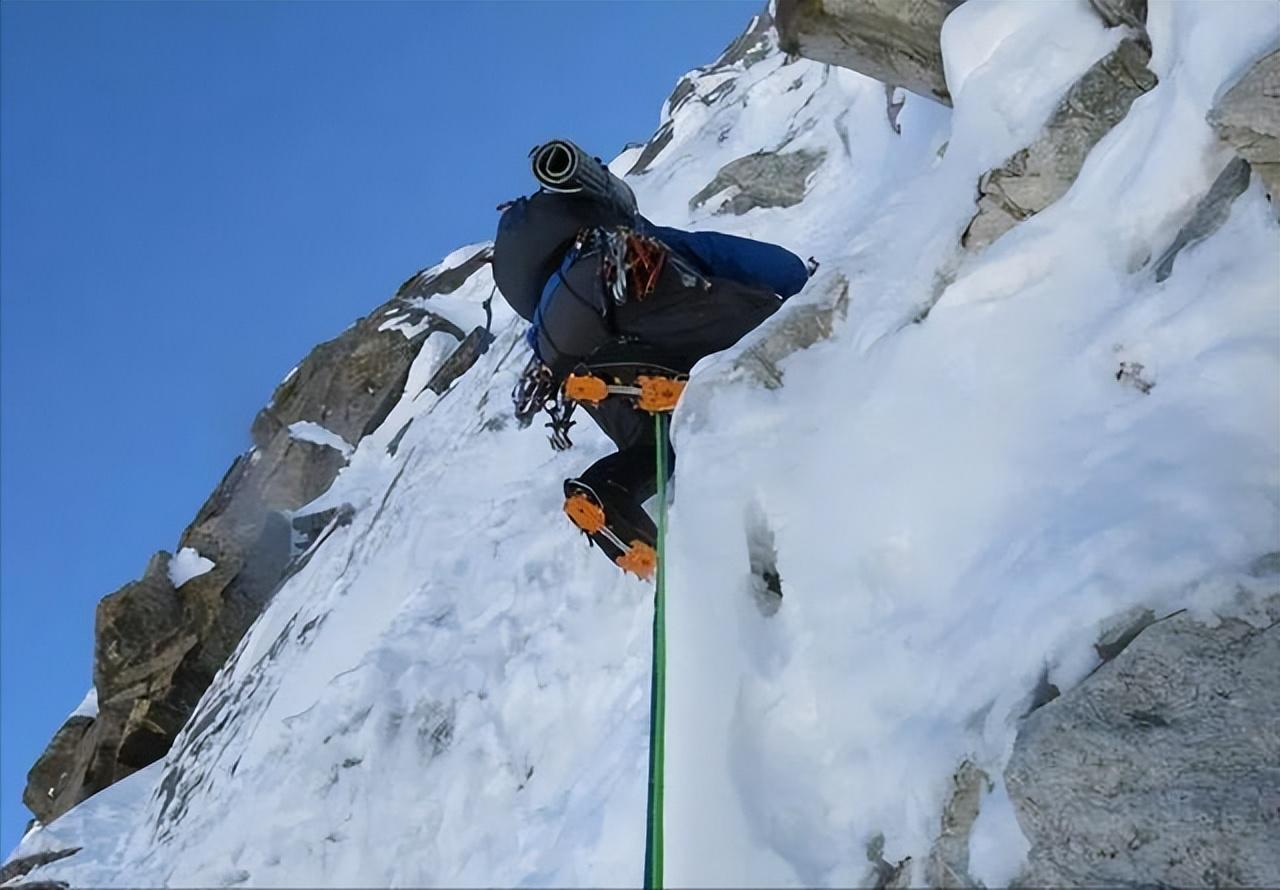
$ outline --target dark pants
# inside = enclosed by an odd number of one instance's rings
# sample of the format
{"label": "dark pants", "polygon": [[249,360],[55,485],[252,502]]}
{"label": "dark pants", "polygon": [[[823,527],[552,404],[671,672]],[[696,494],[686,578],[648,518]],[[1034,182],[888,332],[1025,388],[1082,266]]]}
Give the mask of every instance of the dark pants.
{"label": "dark pants", "polygon": [[[653,415],[637,410],[628,400],[616,399],[593,407],[584,406],[587,412],[618,447],[618,451],[595,462],[579,478],[586,484],[595,487],[601,483],[610,482],[626,491],[638,505],[656,494],[656,472],[655,421]],[[667,445],[667,462],[668,474],[674,471],[674,451],[668,438]]]}

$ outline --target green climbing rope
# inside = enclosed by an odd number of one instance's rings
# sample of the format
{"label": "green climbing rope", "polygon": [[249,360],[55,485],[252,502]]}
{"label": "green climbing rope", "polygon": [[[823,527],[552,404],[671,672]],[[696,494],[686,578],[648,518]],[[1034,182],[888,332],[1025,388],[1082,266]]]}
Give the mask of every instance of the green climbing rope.
{"label": "green climbing rope", "polygon": [[665,539],[667,512],[666,484],[667,480],[667,446],[666,413],[655,413],[657,497],[658,501],[656,582],[655,586],[651,684],[647,823],[644,887],[648,890],[661,890],[663,883],[663,824],[666,648],[665,643]]}

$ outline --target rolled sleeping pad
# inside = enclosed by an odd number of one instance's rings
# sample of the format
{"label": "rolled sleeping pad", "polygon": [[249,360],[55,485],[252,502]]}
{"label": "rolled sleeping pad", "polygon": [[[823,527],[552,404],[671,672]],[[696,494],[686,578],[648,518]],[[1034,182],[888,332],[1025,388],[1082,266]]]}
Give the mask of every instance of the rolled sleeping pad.
{"label": "rolled sleeping pad", "polygon": [[575,144],[567,140],[553,140],[535,148],[531,153],[532,169],[535,177],[543,187],[551,191],[565,193],[580,193],[612,205],[628,214],[636,213],[635,197],[630,188],[620,179],[611,173],[599,159],[589,155]]}

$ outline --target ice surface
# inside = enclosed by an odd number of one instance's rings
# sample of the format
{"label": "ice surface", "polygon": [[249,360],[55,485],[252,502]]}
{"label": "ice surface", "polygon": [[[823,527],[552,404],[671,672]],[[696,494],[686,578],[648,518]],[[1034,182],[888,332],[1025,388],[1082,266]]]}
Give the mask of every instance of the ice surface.
{"label": "ice surface", "polygon": [[[1149,269],[1228,156],[1203,120],[1215,96],[1280,34],[1271,3],[1151,3],[1149,25],[1159,83],[1094,150],[1070,192],[974,256],[958,250],[979,175],[1030,139],[1071,82],[1116,41],[1080,3],[965,4],[944,31],[955,110],[908,95],[896,136],[885,119],[883,86],[854,73],[775,54],[746,69],[693,73],[727,89],[715,103],[687,102],[674,113],[672,142],[632,185],[650,219],[772,239],[823,262],[822,273],[765,328],[696,368],[673,425],[679,459],[668,544],[667,883],[674,886],[851,886],[868,882],[867,842],[883,834],[885,859],[912,858],[918,885],[955,769],[969,759],[998,780],[1032,688],[1043,673],[1066,689],[1097,664],[1092,642],[1107,618],[1134,606],[1211,614],[1232,607],[1242,568],[1280,539],[1280,232],[1255,182],[1218,233],[1186,251],[1169,279],[1157,285]],[[353,523],[335,530],[256,622],[164,762],[99,795],[23,841],[22,850],[72,838],[85,852],[32,874],[82,885],[323,886],[635,885],[642,874],[651,588],[617,573],[560,517],[560,483],[608,450],[596,430],[580,423],[572,452],[551,453],[538,425],[522,430],[511,421],[508,395],[526,358],[520,319],[497,301],[491,350],[442,398],[421,389],[455,341],[432,335],[411,369],[403,398],[315,507],[353,504]],[[724,164],[755,151],[826,150],[803,204],[722,217],[687,204]],[[837,276],[848,282],[850,307],[831,338],[782,360],[783,387],[767,390],[738,367],[742,352],[821,300]],[[1015,875],[1026,847],[997,780],[973,828],[973,875],[995,886]],[[767,617],[754,599],[750,560],[765,549],[776,559],[783,605]],[[485,267],[449,298],[474,309],[492,290]],[[1116,378],[1122,362],[1144,365],[1149,393]]]}

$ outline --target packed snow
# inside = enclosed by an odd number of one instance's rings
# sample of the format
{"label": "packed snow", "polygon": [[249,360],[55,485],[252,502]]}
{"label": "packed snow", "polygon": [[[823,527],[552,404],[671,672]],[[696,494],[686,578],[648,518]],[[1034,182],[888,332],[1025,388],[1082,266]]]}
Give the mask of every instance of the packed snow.
{"label": "packed snow", "polygon": [[299,421],[290,425],[288,429],[291,438],[333,448],[341,453],[344,458],[350,458],[355,448],[340,435],[317,423],[310,421]]}
{"label": "packed snow", "polygon": [[174,557],[170,560],[168,573],[170,581],[175,589],[180,588],[189,581],[213,570],[215,562],[203,556],[195,549],[190,547],[182,547]]}
{"label": "packed snow", "polygon": [[[1116,42],[1082,3],[962,5],[943,30],[954,110],[909,94],[892,132],[882,85],[848,71],[774,54],[752,66],[694,72],[729,91],[676,109],[672,142],[631,186],[651,220],[772,239],[824,264],[805,291],[735,348],[699,363],[673,422],[678,459],[668,541],[667,885],[676,886],[846,886],[869,883],[868,845],[881,836],[886,861],[909,859],[918,886],[955,770],[967,759],[992,777],[969,845],[973,875],[993,886],[1015,875],[1027,850],[999,776],[1038,681],[1069,689],[1098,663],[1092,645],[1110,618],[1134,606],[1247,614],[1248,564],[1280,540],[1280,229],[1256,180],[1216,234],[1187,250],[1159,285],[1150,268],[1230,155],[1203,120],[1215,97],[1280,36],[1271,4],[1152,2],[1148,20],[1159,84],[1097,145],[1068,195],[975,255],[959,250],[979,175],[1033,138],[1065,89]],[[538,424],[523,430],[511,420],[508,395],[527,357],[521,320],[496,300],[490,351],[441,398],[421,388],[454,343],[432,335],[413,366],[401,402],[309,512],[350,503],[354,521],[331,529],[249,632],[167,757],[24,839],[19,854],[73,843],[85,851],[31,874],[81,885],[324,886],[636,885],[643,856],[652,588],[611,568],[560,515],[561,484],[609,449],[588,422],[574,427],[575,449],[552,453]],[[802,204],[725,217],[687,203],[726,163],[755,151],[826,151]],[[746,351],[848,286],[848,311],[831,337],[782,361],[783,386],[769,390],[743,368]],[[761,608],[750,566],[763,553],[776,564],[784,596],[777,612]],[[477,310],[493,286],[485,266],[449,298]],[[1118,374],[1122,363],[1143,365],[1147,392]]]}
{"label": "packed snow", "polygon": [[91,687],[81,702],[68,717],[84,717],[93,718],[97,716],[98,712],[98,696],[96,687]]}

